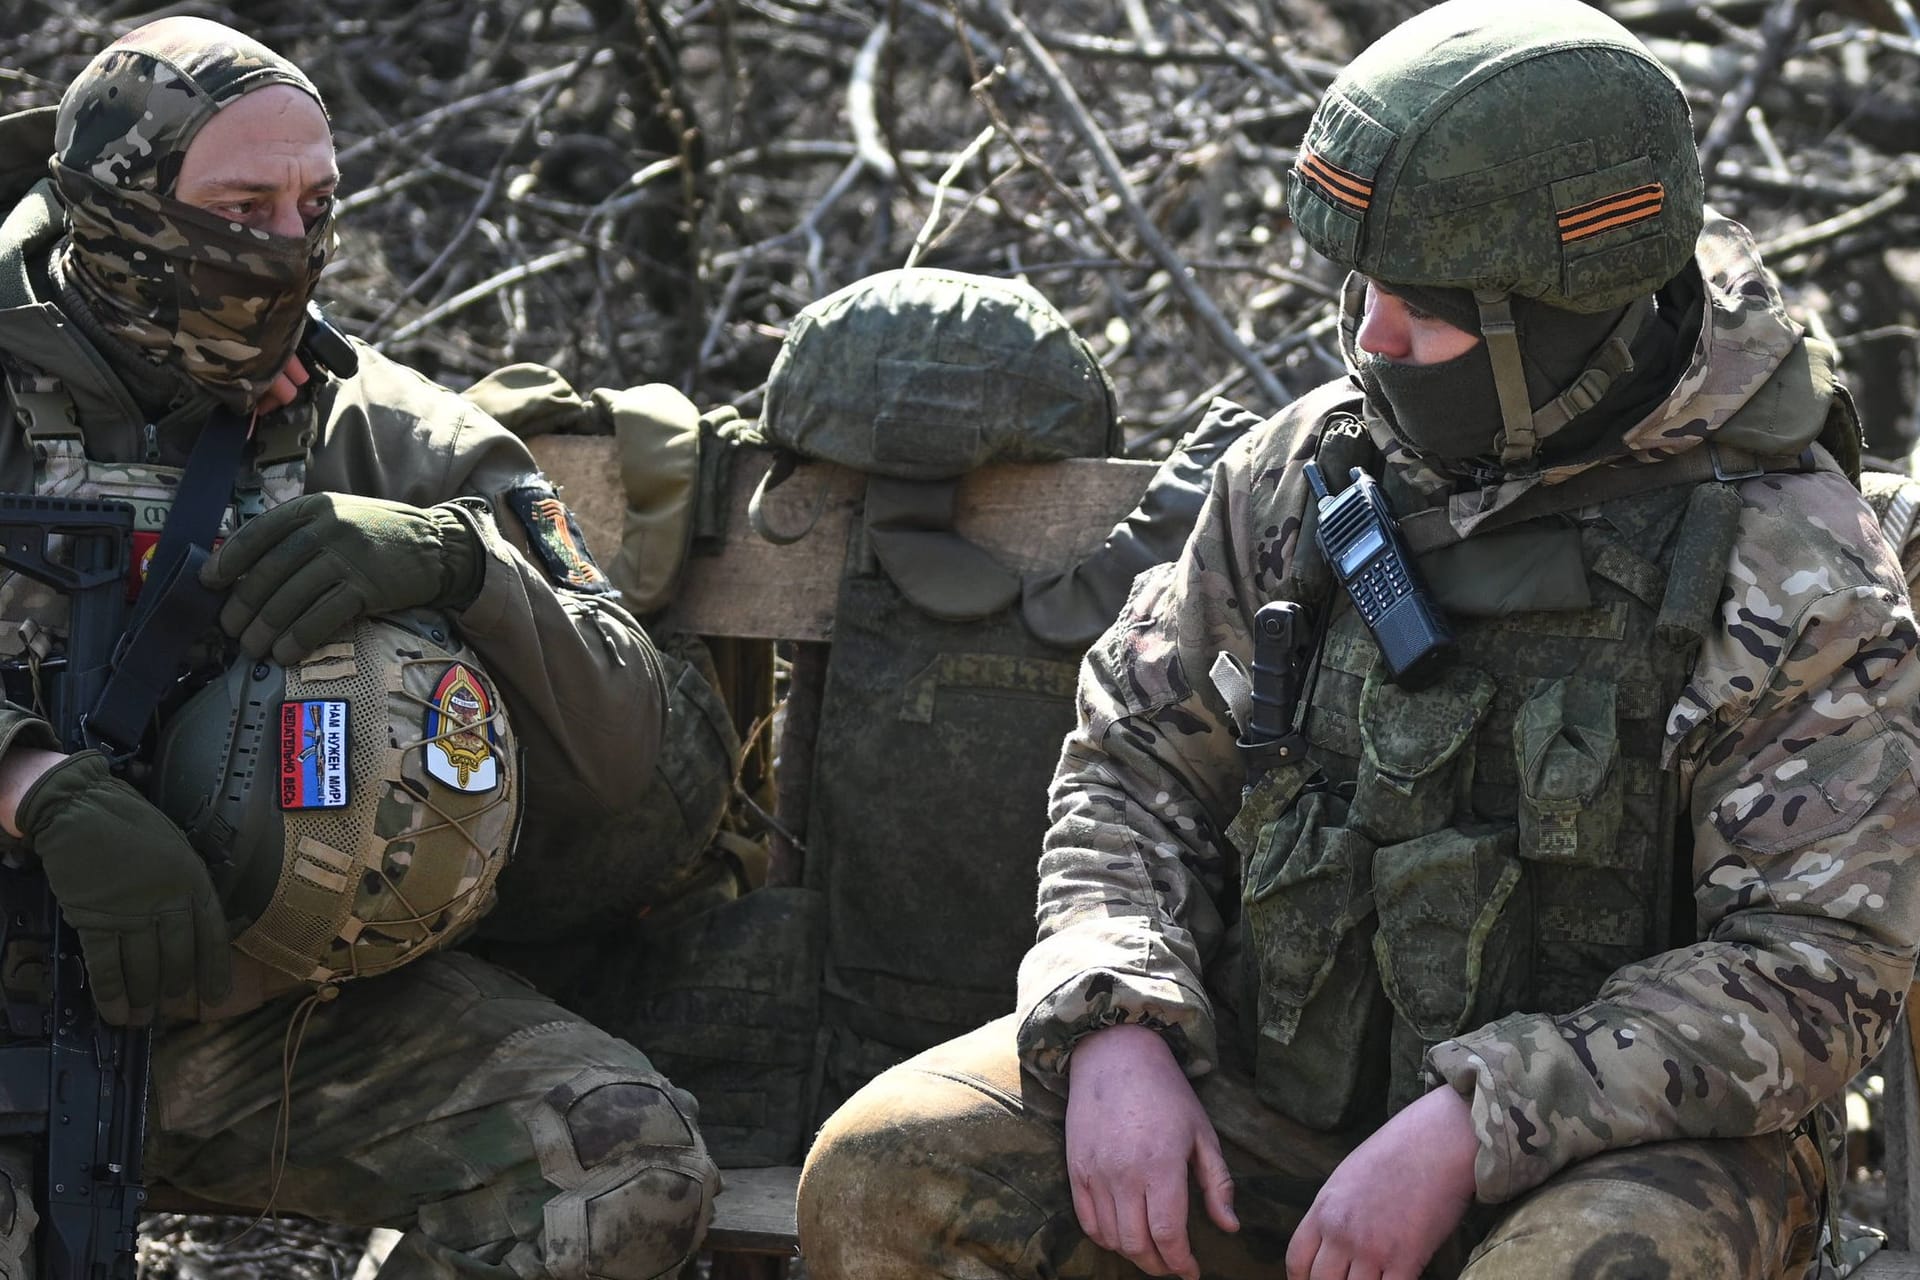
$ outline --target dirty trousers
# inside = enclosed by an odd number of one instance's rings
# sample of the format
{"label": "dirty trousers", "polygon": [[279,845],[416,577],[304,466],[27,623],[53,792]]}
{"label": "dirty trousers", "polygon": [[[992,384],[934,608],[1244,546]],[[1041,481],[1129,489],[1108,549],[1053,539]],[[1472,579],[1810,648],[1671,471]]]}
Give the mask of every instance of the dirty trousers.
{"label": "dirty trousers", "polygon": [[[1087,1240],[1077,1224],[1064,1163],[1065,1101],[1020,1074],[1015,1051],[1016,1019],[1008,1017],[911,1059],[874,1080],[829,1119],[809,1154],[799,1193],[799,1233],[811,1280],[985,1280],[1120,1280],[1145,1274]],[[1602,1154],[1570,1167],[1524,1198],[1469,1214],[1469,1238],[1442,1252],[1425,1274],[1483,1280],[1760,1280],[1813,1274],[1823,1180],[1813,1139],[1778,1134],[1748,1139],[1667,1142]],[[1280,1280],[1289,1234],[1346,1148],[1331,1137],[1302,1128],[1260,1104],[1245,1078],[1218,1071],[1196,1083],[1233,1173],[1240,1231],[1229,1236],[1210,1224],[1194,1189],[1189,1227],[1203,1276],[1225,1280]]]}
{"label": "dirty trousers", "polygon": [[[146,1176],[219,1204],[256,1211],[272,1198],[278,1210],[333,1222],[397,1228],[404,1233],[379,1273],[382,1280],[469,1277],[503,1280],[644,1280],[675,1274],[703,1234],[719,1179],[697,1134],[693,1100],[667,1083],[638,1049],[564,1010],[506,971],[461,953],[433,953],[385,975],[345,984],[336,1000],[315,1006],[300,1043],[286,1115],[288,1155],[276,1189],[271,1154],[283,1091],[282,1049],[298,999],[281,999],[233,1019],[166,1027],[155,1038]],[[0,1152],[0,1275],[23,1280],[33,1217],[20,1152]]]}

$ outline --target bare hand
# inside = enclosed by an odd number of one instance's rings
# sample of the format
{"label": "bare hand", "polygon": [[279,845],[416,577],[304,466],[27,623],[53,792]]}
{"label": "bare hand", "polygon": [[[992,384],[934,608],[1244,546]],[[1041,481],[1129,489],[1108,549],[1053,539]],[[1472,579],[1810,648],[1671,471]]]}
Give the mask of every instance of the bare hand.
{"label": "bare hand", "polygon": [[1076,1044],[1069,1062],[1066,1154],[1074,1205],[1081,1227],[1095,1244],[1122,1256],[1148,1274],[1200,1279],[1188,1238],[1189,1168],[1199,1182],[1209,1218],[1225,1232],[1239,1229],[1232,1207],[1233,1185],[1215,1131],[1166,1042],[1155,1031],[1136,1025],[1119,1025],[1093,1033]]}
{"label": "bare hand", "polygon": [[294,355],[289,357],[284,367],[254,405],[254,413],[264,415],[292,402],[298,393],[299,388],[310,380],[310,375],[298,356]]}
{"label": "bare hand", "polygon": [[1472,1202],[1475,1188],[1473,1166],[1478,1147],[1468,1101],[1450,1087],[1440,1087],[1408,1106],[1348,1155],[1329,1177],[1292,1239],[1286,1256],[1288,1280],[1416,1280],[1427,1262],[1456,1227]]}

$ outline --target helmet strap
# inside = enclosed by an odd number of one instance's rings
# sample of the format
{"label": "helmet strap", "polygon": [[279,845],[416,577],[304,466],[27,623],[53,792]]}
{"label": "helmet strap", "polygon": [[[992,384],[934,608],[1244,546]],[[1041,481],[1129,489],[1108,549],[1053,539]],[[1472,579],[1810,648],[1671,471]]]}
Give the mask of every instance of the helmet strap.
{"label": "helmet strap", "polygon": [[1590,409],[1620,380],[1636,368],[1630,346],[1654,306],[1652,297],[1643,297],[1628,306],[1602,342],[1585,369],[1551,401],[1532,415],[1536,433],[1541,440],[1560,430],[1576,417]]}
{"label": "helmet strap", "polygon": [[1482,335],[1486,343],[1503,425],[1499,443],[1502,467],[1511,473],[1522,474],[1536,470],[1539,443],[1597,404],[1618,380],[1635,369],[1630,345],[1654,303],[1649,296],[1627,306],[1582,372],[1536,413],[1531,408],[1520,345],[1509,293],[1493,290],[1475,290]]}
{"label": "helmet strap", "polygon": [[1499,441],[1502,466],[1510,472],[1532,471],[1538,445],[1516,326],[1511,309],[1511,295],[1503,291],[1484,289],[1474,291],[1479,308],[1481,334],[1487,346],[1503,428]]}

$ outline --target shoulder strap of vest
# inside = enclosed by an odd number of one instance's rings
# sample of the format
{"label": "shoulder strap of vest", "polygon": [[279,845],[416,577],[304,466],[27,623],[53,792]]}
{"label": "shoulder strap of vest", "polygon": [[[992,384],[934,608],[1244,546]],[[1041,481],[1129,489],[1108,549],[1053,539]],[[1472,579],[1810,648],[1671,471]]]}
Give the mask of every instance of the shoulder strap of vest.
{"label": "shoulder strap of vest", "polygon": [[[1768,474],[1837,469],[1831,458],[1811,448],[1796,454],[1765,456],[1710,443],[1657,462],[1598,468],[1581,474],[1560,485],[1539,486],[1474,526],[1476,535],[1534,519],[1657,489],[1712,481],[1731,482]],[[1447,508],[1440,507],[1404,516],[1399,523],[1412,553],[1418,555],[1466,540],[1451,522]]]}

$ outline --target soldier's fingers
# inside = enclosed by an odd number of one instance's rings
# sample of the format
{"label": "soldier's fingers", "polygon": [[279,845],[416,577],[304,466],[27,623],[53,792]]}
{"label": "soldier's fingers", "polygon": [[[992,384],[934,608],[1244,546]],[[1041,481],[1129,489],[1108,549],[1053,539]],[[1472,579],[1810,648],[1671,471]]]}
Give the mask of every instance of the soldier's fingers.
{"label": "soldier's fingers", "polygon": [[1148,1274],[1157,1276],[1171,1274],[1172,1270],[1159,1253],[1149,1223],[1146,1196],[1137,1191],[1116,1198],[1115,1250]]}
{"label": "soldier's fingers", "polygon": [[1194,1170],[1209,1218],[1223,1231],[1234,1232],[1240,1228],[1233,1206],[1234,1182],[1212,1127],[1208,1124],[1196,1139],[1193,1155]]}
{"label": "soldier's fingers", "polygon": [[1351,1255],[1345,1247],[1336,1241],[1323,1241],[1308,1274],[1308,1280],[1349,1280],[1352,1262]]}
{"label": "soldier's fingers", "polygon": [[1117,1215],[1113,1195],[1103,1184],[1093,1189],[1092,1194],[1094,1221],[1088,1236],[1102,1248],[1113,1252],[1118,1250]]}
{"label": "soldier's fingers", "polygon": [[197,976],[195,959],[196,933],[191,913],[185,909],[158,915],[155,921],[157,964],[157,990],[160,997],[176,997],[194,987]]}
{"label": "soldier's fingers", "polygon": [[132,1023],[138,1025],[148,1021],[158,998],[159,975],[162,957],[157,930],[151,922],[142,928],[118,931],[120,970]]}
{"label": "soldier's fingers", "polygon": [[352,622],[367,611],[360,593],[342,584],[336,584],[334,589],[321,596],[273,642],[272,653],[273,659],[284,667],[299,661],[316,648],[339,636]]}
{"label": "soldier's fingers", "polygon": [[231,586],[270,550],[281,544],[291,531],[307,523],[311,507],[306,496],[266,511],[250,520],[225,539],[202,567],[200,577],[203,585],[216,590]]}
{"label": "soldier's fingers", "polygon": [[298,627],[304,617],[329,595],[344,589],[330,557],[323,557],[297,571],[290,579],[282,583],[237,637],[250,654],[269,652],[277,640]]}
{"label": "soldier's fingers", "polygon": [[[294,585],[304,573],[310,576],[325,561],[316,557],[311,538],[294,535],[267,549],[234,583],[220,613],[220,625],[225,633],[245,640],[247,630],[264,615],[271,615],[268,622],[276,635],[318,591],[311,584]],[[283,599],[291,586],[296,594]]]}
{"label": "soldier's fingers", "polygon": [[1150,1188],[1146,1203],[1148,1226],[1152,1242],[1168,1272],[1185,1280],[1199,1280],[1199,1268],[1191,1252],[1187,1226],[1189,1198],[1184,1167],[1171,1186]]}
{"label": "soldier's fingers", "polygon": [[194,909],[194,925],[196,933],[196,989],[201,1000],[208,1003],[218,1002],[229,994],[232,986],[230,944],[228,929],[218,898],[209,892],[201,897]]}
{"label": "soldier's fingers", "polygon": [[132,1022],[118,932],[110,929],[77,929],[84,954],[87,974],[91,984],[94,1002],[103,1019],[115,1025],[126,1025]]}
{"label": "soldier's fingers", "polygon": [[253,604],[258,618],[280,631],[287,628],[330,588],[346,575],[346,565],[334,554],[318,549],[312,540],[296,535],[269,552],[233,588],[232,599]]}
{"label": "soldier's fingers", "polygon": [[1292,1234],[1285,1257],[1287,1280],[1308,1280],[1321,1243],[1321,1233],[1317,1219],[1311,1210]]}
{"label": "soldier's fingers", "polygon": [[1104,1248],[1109,1247],[1101,1234],[1098,1213],[1095,1207],[1095,1193],[1085,1178],[1076,1175],[1070,1177],[1070,1189],[1076,1217],[1084,1234],[1096,1244]]}

